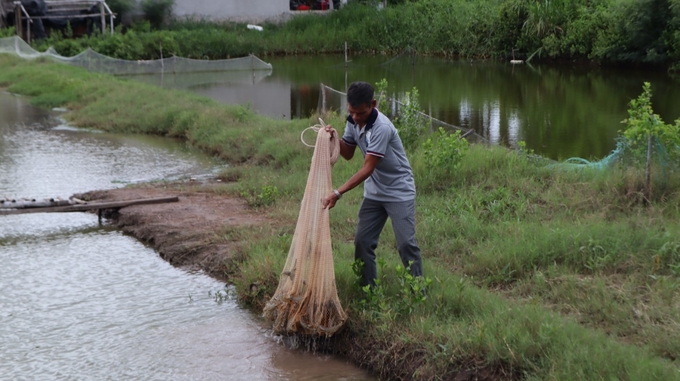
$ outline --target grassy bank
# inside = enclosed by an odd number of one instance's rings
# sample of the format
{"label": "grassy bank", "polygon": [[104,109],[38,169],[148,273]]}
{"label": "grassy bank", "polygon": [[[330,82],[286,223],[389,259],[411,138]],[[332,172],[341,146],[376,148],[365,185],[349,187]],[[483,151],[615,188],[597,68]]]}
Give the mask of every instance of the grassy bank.
{"label": "grassy bank", "polygon": [[[679,298],[680,274],[680,195],[677,182],[655,190],[653,202],[646,206],[641,196],[644,175],[635,170],[585,171],[560,170],[524,155],[493,147],[471,146],[456,171],[444,175],[428,165],[426,152],[418,148],[411,153],[418,189],[418,239],[424,253],[425,273],[432,281],[425,302],[403,290],[404,275],[399,271],[391,228],[385,229],[380,246],[382,294],[365,299],[352,270],[353,251],[352,238],[361,190],[350,191],[330,214],[339,297],[350,315],[349,330],[326,344],[335,351],[389,379],[452,379],[462,371],[494,379],[568,380],[680,380],[677,358],[680,354]],[[236,241],[242,261],[232,266],[230,278],[236,283],[241,302],[258,312],[274,291],[290,245],[311,158],[311,150],[300,143],[300,132],[315,121],[273,121],[240,106],[224,106],[206,98],[91,73],[65,65],[23,61],[0,54],[0,87],[29,96],[35,104],[46,107],[67,106],[72,124],[117,132],[158,134],[182,139],[232,164],[221,176],[232,181],[219,191],[247,199],[252,208],[271,217],[275,223],[254,229],[228,228],[215,240]],[[333,172],[336,185],[350,176],[361,163],[340,161]],[[323,118],[342,130],[342,117],[329,115]]]}
{"label": "grassy bank", "polygon": [[608,64],[671,66],[676,68],[680,58],[680,8],[678,0],[580,0],[568,1],[510,0],[418,0],[389,6],[384,10],[356,1],[344,8],[326,15],[300,15],[283,24],[265,24],[263,32],[248,30],[244,24],[176,21],[162,30],[151,30],[148,23],[129,29],[126,34],[118,33],[112,37],[98,36],[73,40],[56,37],[36,43],[40,50],[53,45],[60,54],[69,56],[77,54],[89,47],[100,53],[123,59],[150,59],[173,54],[184,57],[216,59],[254,54],[258,55],[342,52],[346,41],[352,52],[364,53],[379,52],[394,54],[408,51],[417,53],[470,58],[509,58],[541,60],[551,59],[589,61]]}

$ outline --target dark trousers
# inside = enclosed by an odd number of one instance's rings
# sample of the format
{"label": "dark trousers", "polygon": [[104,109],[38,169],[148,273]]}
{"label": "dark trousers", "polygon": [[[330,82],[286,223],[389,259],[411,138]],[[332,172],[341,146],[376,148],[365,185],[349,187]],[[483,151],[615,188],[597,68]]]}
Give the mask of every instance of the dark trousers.
{"label": "dark trousers", "polygon": [[410,273],[414,276],[423,276],[422,263],[420,250],[415,237],[415,200],[400,202],[382,202],[364,198],[359,211],[357,228],[355,234],[355,259],[363,260],[362,286],[369,285],[374,286],[377,273],[375,249],[378,245],[379,237],[389,216],[391,220],[396,239],[398,252],[405,267],[410,266]]}

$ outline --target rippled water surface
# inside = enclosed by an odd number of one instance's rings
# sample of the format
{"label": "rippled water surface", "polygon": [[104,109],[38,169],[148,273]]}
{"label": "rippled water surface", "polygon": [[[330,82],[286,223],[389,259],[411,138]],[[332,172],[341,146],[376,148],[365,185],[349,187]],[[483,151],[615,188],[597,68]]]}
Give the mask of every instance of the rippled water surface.
{"label": "rippled water surface", "polygon": [[[190,273],[170,266],[151,249],[105,224],[100,226],[96,215],[87,213],[0,215],[0,379],[5,380],[370,380],[366,373],[337,359],[287,348],[276,339],[258,317],[238,307],[225,285],[201,273]],[[219,166],[168,140],[146,137],[133,137],[74,130],[54,119],[56,113],[30,108],[23,99],[0,92],[0,197],[68,197],[76,192],[119,187],[131,182],[209,174]]]}

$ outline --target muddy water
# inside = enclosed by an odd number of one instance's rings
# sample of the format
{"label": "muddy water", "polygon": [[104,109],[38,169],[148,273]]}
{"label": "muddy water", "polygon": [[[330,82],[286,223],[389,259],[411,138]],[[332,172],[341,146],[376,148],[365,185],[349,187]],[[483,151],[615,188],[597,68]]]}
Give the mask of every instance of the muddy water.
{"label": "muddy water", "polygon": [[[265,324],[256,316],[239,308],[225,285],[200,273],[191,273],[171,267],[152,250],[105,224],[99,225],[96,215],[85,213],[35,214],[0,217],[0,379],[23,380],[371,380],[364,372],[337,359],[288,348],[271,335]],[[54,120],[54,112],[45,112],[29,106],[20,98],[0,92],[0,197],[66,197],[81,191],[119,187],[132,182],[210,174],[217,165],[164,139],[140,138],[74,130]]]}

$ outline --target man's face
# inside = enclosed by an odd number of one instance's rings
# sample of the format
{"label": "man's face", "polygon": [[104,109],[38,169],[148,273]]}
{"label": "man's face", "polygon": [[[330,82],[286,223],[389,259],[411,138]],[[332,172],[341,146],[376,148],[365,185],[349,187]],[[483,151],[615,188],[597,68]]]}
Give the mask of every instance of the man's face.
{"label": "man's face", "polygon": [[349,104],[348,105],[348,112],[356,124],[362,127],[366,125],[367,121],[370,116],[373,109],[376,105],[376,100],[372,100],[370,104],[361,104],[355,107]]}

